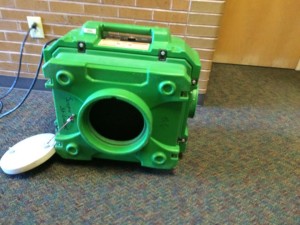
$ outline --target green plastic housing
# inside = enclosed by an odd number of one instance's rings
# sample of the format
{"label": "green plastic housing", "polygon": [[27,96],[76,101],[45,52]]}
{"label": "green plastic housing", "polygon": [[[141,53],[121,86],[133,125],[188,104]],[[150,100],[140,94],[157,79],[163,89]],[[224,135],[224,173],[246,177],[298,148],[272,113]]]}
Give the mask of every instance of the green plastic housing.
{"label": "green plastic housing", "polygon": [[[56,125],[59,132],[56,137],[56,151],[62,158],[80,160],[89,160],[96,158],[137,162],[146,167],[162,169],[170,169],[177,165],[180,153],[185,151],[188,136],[187,119],[194,116],[198,95],[198,81],[201,65],[197,52],[189,47],[181,38],[171,36],[169,30],[164,28],[118,24],[88,21],[79,29],[72,30],[44,50],[44,56],[45,62],[43,68],[44,75],[47,79],[46,87],[52,89],[56,115]],[[73,121],[63,128],[64,124],[71,115],[75,116]]]}

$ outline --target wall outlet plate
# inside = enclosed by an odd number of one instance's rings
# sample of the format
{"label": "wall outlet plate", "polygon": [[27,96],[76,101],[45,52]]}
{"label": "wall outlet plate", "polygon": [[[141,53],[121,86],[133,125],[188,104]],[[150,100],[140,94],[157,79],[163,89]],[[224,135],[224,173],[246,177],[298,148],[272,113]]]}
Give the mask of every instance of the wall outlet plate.
{"label": "wall outlet plate", "polygon": [[35,23],[37,24],[37,28],[32,30],[31,30],[30,34],[32,38],[45,38],[42,24],[41,17],[29,16],[27,16],[28,26],[30,29],[33,23]]}

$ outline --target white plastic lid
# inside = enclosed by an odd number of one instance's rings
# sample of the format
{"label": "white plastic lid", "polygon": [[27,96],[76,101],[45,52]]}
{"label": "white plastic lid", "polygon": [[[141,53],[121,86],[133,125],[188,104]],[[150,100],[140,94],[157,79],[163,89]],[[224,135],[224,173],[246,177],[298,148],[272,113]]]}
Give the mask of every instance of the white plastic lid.
{"label": "white plastic lid", "polygon": [[54,145],[55,145],[54,134],[48,133],[39,134],[25,139],[19,142],[9,149],[2,157],[0,161],[0,166],[4,172],[4,173],[12,175],[13,174],[17,174],[25,172],[37,167],[48,160],[52,156],[55,154],[55,150]]}

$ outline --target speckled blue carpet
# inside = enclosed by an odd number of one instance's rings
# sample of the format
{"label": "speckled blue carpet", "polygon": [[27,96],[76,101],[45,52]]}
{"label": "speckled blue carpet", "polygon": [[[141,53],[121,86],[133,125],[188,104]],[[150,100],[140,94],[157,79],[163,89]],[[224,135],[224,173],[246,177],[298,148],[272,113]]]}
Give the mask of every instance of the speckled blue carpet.
{"label": "speckled blue carpet", "polygon": [[[197,109],[196,118],[189,120],[190,136],[187,151],[177,167],[173,172],[150,170],[135,164],[100,160],[82,163],[70,161],[66,162],[55,156],[49,162],[30,172],[15,176],[9,176],[0,171],[0,224],[163,224],[244,224],[300,224],[299,182],[300,124],[300,73],[292,70],[214,64],[204,106]],[[8,147],[29,136],[44,132],[54,132],[54,112],[51,92],[34,91],[21,109],[0,121],[0,157],[4,154]],[[5,103],[6,108],[18,100],[19,94],[24,92],[19,89]]]}

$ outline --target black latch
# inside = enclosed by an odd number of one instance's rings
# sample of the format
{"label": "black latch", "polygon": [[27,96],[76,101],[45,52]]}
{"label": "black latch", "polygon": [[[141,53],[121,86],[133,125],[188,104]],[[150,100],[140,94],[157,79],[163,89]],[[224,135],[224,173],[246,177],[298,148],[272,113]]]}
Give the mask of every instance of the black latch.
{"label": "black latch", "polygon": [[167,57],[167,51],[165,50],[159,50],[159,52],[158,57],[159,61],[165,61]]}
{"label": "black latch", "polygon": [[85,42],[83,42],[79,41],[77,44],[78,52],[83,53],[85,53],[86,49],[86,45]]}

